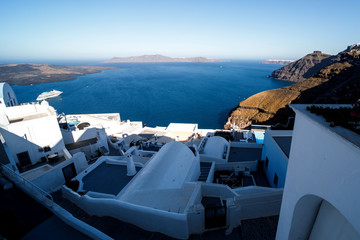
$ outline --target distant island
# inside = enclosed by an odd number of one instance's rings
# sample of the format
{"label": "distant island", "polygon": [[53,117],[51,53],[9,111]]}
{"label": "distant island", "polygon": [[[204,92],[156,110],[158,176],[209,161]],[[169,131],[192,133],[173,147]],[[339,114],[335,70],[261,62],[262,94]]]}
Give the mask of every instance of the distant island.
{"label": "distant island", "polygon": [[115,57],[109,60],[103,62],[106,63],[151,63],[170,62],[196,62],[200,63],[215,62],[220,62],[220,60],[216,59],[211,59],[202,57],[182,58],[174,58],[161,55],[156,54],[158,55],[144,55],[140,56],[124,57]]}
{"label": "distant island", "polygon": [[282,60],[270,59],[268,60],[263,61],[260,63],[265,64],[273,64],[282,65],[286,65],[291,63],[295,61],[293,60]]}
{"label": "distant island", "polygon": [[25,85],[45,83],[61,81],[70,80],[74,79],[78,76],[86,75],[87,74],[98,73],[104,70],[115,69],[115,67],[84,66],[78,66],[74,67],[70,66],[53,65],[45,64],[9,64],[5,65],[0,65],[0,82],[6,82],[12,85]]}

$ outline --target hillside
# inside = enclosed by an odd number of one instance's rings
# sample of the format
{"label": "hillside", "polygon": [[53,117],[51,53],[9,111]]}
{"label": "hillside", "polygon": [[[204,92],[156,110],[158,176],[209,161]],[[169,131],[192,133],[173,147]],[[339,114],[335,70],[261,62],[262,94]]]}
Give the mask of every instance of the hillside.
{"label": "hillside", "polygon": [[346,103],[353,103],[360,98],[360,45],[353,45],[353,47],[342,52],[337,55],[331,57],[332,63],[321,69],[311,77],[303,79],[293,85],[283,88],[266,91],[256,94],[241,102],[230,114],[227,122],[224,128],[232,128],[233,124],[240,127],[248,127],[251,123],[274,124],[280,122],[284,124],[287,123],[288,117],[293,114],[291,109],[287,105],[291,103],[304,104],[327,103],[327,104]]}
{"label": "hillside", "polygon": [[314,51],[313,53],[309,54],[304,57],[285,66],[277,70],[272,73],[271,77],[277,79],[298,82],[306,78],[310,77],[321,69],[331,64],[334,58],[330,55],[321,53],[321,51]]}
{"label": "hillside", "polygon": [[115,57],[109,60],[103,62],[106,63],[148,63],[169,62],[204,62],[202,63],[209,62],[220,62],[220,60],[216,59],[211,59],[202,57],[184,58],[173,58],[161,55],[143,55],[143,56],[123,57]]}
{"label": "hillside", "polygon": [[0,65],[0,82],[6,82],[12,85],[26,85],[44,83],[54,82],[75,79],[76,76],[80,76],[88,74],[97,73],[103,71],[103,70],[114,69],[114,67],[108,67],[86,66],[76,66],[76,67],[56,65],[42,64],[10,64],[6,65]]}

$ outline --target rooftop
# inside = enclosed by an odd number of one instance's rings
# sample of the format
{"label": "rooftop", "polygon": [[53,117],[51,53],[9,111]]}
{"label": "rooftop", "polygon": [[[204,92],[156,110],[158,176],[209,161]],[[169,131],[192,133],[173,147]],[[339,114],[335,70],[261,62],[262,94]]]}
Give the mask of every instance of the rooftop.
{"label": "rooftop", "polygon": [[241,147],[231,147],[230,149],[229,162],[235,162],[250,161],[261,160],[262,148],[257,148]]}
{"label": "rooftop", "polygon": [[170,131],[181,132],[193,132],[197,130],[198,126],[197,124],[193,124],[179,123],[170,123],[166,130]]}
{"label": "rooftop", "polygon": [[[4,112],[9,122],[9,123],[13,123],[30,120],[49,116],[53,115],[56,116],[56,112],[54,108],[48,105],[49,104],[45,101],[44,101],[40,104],[36,103],[32,104],[28,104],[10,107],[5,109]],[[2,124],[7,125],[4,121]]]}
{"label": "rooftop", "polygon": [[288,158],[289,158],[290,150],[291,146],[292,136],[273,136],[273,138],[278,145]]}
{"label": "rooftop", "polygon": [[[127,176],[127,167],[124,165],[107,164],[106,162],[102,162],[102,163],[85,176],[82,180],[84,184],[84,190],[89,191],[97,192],[116,195],[128,184],[133,177]],[[137,167],[136,170],[138,171],[141,169]],[[116,184],[113,183],[116,182]]]}
{"label": "rooftop", "polygon": [[360,135],[350,130],[343,127],[339,126],[330,127],[330,123],[326,121],[324,117],[312,113],[306,109],[309,106],[317,106],[322,107],[337,108],[344,107],[349,108],[353,106],[349,104],[318,104],[314,105],[300,104],[291,104],[290,107],[295,111],[301,112],[303,114],[319,124],[327,129],[332,132],[338,135],[349,142],[350,142],[356,146],[356,147],[360,148]]}

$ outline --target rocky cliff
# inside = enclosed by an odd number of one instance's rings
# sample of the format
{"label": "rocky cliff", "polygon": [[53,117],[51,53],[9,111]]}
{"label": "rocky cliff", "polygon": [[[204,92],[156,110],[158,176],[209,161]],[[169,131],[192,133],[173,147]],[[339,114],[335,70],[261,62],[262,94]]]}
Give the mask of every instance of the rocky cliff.
{"label": "rocky cliff", "polygon": [[304,57],[285,66],[277,70],[272,73],[271,77],[277,79],[290,81],[297,82],[309,77],[316,73],[321,69],[331,64],[332,60],[332,55],[324,54],[320,51],[314,51],[313,53],[309,54]]}
{"label": "rocky cliff", "polygon": [[[289,116],[293,115],[292,111],[287,105],[291,103],[303,104],[324,103],[330,104],[343,103],[353,103],[360,98],[360,45],[351,45],[353,46],[334,56],[330,56],[322,60],[326,61],[323,67],[316,73],[310,72],[305,72],[303,76],[311,73],[311,77],[299,79],[299,82],[287,87],[266,91],[256,94],[241,102],[230,114],[227,122],[224,127],[228,129],[235,125],[243,128],[248,126],[252,123],[270,124],[281,123],[286,124]],[[296,62],[301,62],[305,59],[301,59]],[[293,73],[296,69],[291,68]],[[303,57],[308,59],[309,55]]]}

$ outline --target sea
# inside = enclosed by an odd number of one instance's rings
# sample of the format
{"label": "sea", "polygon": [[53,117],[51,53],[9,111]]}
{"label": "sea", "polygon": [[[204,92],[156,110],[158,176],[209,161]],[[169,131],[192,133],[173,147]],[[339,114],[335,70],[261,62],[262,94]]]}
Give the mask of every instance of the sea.
{"label": "sea", "polygon": [[64,92],[58,97],[48,100],[49,104],[55,108],[58,114],[120,113],[121,120],[142,121],[145,126],[168,126],[170,122],[183,123],[198,123],[199,127],[206,129],[223,128],[229,113],[241,101],[256,93],[266,90],[288,86],[290,82],[272,79],[267,77],[273,71],[281,67],[281,65],[274,65],[262,64],[258,61],[229,61],[213,63],[127,63],[109,64],[90,62],[83,63],[63,62],[57,63],[64,65],[90,65],[118,67],[117,69],[107,70],[97,73],[77,77],[73,80],[24,86],[12,86],[17,96],[19,102],[35,102],[38,95],[43,92],[55,89]]}

